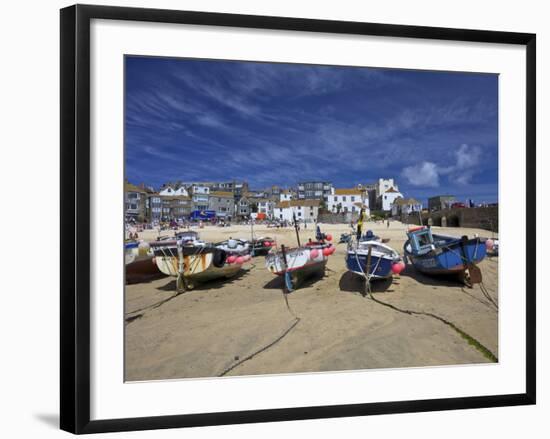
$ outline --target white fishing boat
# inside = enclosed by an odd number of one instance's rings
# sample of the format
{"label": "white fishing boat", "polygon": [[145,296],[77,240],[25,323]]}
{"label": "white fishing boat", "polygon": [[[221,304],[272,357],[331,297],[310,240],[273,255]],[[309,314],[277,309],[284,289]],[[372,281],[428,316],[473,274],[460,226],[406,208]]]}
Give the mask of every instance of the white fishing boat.
{"label": "white fishing boat", "polygon": [[228,255],[245,256],[251,253],[251,244],[246,240],[229,238],[231,239],[221,242],[215,244],[216,247],[225,251]]}
{"label": "white fishing boat", "polygon": [[193,288],[195,282],[206,282],[214,279],[229,278],[236,275],[244,263],[248,261],[250,257],[232,255],[227,253],[224,249],[200,240],[196,232],[183,232],[177,239],[152,242],[150,245],[154,252],[156,265],[162,273],[177,278],[177,290],[182,291]]}
{"label": "white fishing boat", "polygon": [[266,268],[275,275],[284,276],[286,289],[291,292],[296,288],[307,278],[317,275],[323,275],[325,271],[326,266],[329,256],[334,253],[335,247],[329,242],[333,237],[321,233],[319,227],[317,227],[317,241],[310,241],[306,245],[293,248],[287,248],[283,245],[279,250],[273,251],[266,256]]}

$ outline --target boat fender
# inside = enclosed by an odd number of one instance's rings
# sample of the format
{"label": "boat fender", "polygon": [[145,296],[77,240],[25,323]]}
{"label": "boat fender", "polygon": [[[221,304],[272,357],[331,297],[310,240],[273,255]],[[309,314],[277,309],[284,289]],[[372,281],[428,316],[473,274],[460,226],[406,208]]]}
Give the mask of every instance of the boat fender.
{"label": "boat fender", "polygon": [[216,249],[213,254],[213,258],[212,262],[215,267],[220,268],[224,265],[227,258],[227,254],[224,250],[218,249]]}

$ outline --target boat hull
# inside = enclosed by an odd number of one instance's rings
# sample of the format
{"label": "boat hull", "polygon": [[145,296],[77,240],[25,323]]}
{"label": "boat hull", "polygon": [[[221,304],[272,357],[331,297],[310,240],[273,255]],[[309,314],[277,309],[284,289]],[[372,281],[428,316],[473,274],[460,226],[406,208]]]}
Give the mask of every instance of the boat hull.
{"label": "boat hull", "polygon": [[464,272],[471,264],[476,265],[482,261],[486,255],[486,247],[480,238],[474,238],[463,242],[457,240],[442,247],[438,247],[423,255],[414,255],[410,250],[409,240],[405,244],[404,249],[406,257],[413,265],[415,269],[423,273],[436,275],[457,274]]}
{"label": "boat hull", "polygon": [[[183,256],[183,276],[190,281],[205,282],[216,279],[233,277],[238,273],[243,264],[234,263],[230,264],[226,263],[219,267],[213,264],[213,257],[214,253],[203,253],[201,254]],[[159,270],[163,273],[169,276],[177,277],[179,273],[179,262],[178,257],[172,256],[156,256],[155,259]]]}
{"label": "boat hull", "polygon": [[136,260],[126,265],[125,269],[126,275],[126,283],[138,283],[152,278],[156,276],[161,276],[162,274],[159,270],[156,264],[153,256],[143,259]]}
{"label": "boat hull", "polygon": [[371,278],[376,279],[385,279],[392,276],[392,267],[393,259],[391,258],[371,255],[370,267],[367,267],[368,255],[356,253],[353,251],[349,251],[346,257],[346,265],[348,270],[359,275],[363,275],[368,273]]}
{"label": "boat hull", "polygon": [[[282,252],[270,253],[266,258],[266,266],[270,272],[278,276],[282,276],[287,273],[291,276],[292,282],[294,288],[298,287],[304,280],[313,276],[324,274],[326,266],[329,257],[323,254],[323,248],[328,246],[310,246],[292,249],[288,249],[283,257]],[[317,253],[312,253],[315,249]]]}

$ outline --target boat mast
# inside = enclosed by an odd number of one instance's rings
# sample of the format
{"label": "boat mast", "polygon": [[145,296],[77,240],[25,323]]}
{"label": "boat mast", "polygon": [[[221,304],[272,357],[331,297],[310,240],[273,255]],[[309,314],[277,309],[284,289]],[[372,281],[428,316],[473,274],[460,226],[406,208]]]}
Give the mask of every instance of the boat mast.
{"label": "boat mast", "polygon": [[293,211],[293,219],[295,231],[296,232],[297,242],[299,247],[301,246],[299,234],[298,226],[294,210]]}

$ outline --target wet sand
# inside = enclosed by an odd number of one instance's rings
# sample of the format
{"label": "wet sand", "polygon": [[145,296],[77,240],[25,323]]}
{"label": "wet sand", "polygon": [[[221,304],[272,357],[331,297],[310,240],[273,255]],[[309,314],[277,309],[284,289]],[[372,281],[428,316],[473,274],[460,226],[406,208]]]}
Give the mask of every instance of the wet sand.
{"label": "wet sand", "polygon": [[[324,277],[310,279],[299,289],[287,296],[290,310],[286,305],[282,292],[282,281],[271,274],[264,266],[264,257],[253,258],[235,278],[197,285],[195,289],[176,296],[174,278],[162,277],[126,286],[125,376],[127,381],[202,377],[287,373],[468,364],[492,362],[498,355],[498,311],[477,284],[471,289],[452,279],[429,277],[416,272],[411,265],[391,282],[381,281],[373,283],[374,300],[364,294],[363,279],[346,271],[344,259],[346,244],[337,244],[337,250],[329,259]],[[402,254],[406,225],[393,221],[388,229],[385,224],[368,223],[368,227],[381,237],[391,239],[387,243]],[[233,226],[229,228],[209,227],[198,229],[201,239],[208,241],[250,237],[250,226]],[[480,264],[484,285],[497,304],[498,257],[487,258]],[[294,246],[296,241],[294,228],[278,229],[254,226],[255,235],[275,238],[279,244]],[[433,231],[458,236],[475,234],[491,238],[491,232],[475,229],[434,227]],[[332,234],[336,244],[341,234],[351,231],[347,225],[322,225],[323,232]],[[300,231],[302,243],[315,236],[311,227]],[[158,231],[140,232],[140,239],[155,240]],[[281,339],[260,353],[254,354],[283,335]],[[402,311],[413,311],[427,314],[412,314]]]}

